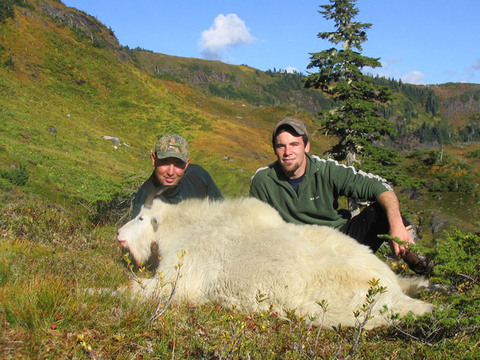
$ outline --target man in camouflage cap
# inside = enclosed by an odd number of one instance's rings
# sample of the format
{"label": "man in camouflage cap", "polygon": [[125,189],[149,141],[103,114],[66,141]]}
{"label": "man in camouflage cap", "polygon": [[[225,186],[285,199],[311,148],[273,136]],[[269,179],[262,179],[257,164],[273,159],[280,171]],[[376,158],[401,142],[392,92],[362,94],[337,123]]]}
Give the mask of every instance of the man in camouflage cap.
{"label": "man in camouflage cap", "polygon": [[188,144],[184,138],[178,135],[172,134],[168,134],[161,137],[157,142],[155,146],[155,152],[152,152],[151,159],[154,170],[150,178],[145,181],[138,191],[134,200],[133,213],[133,218],[138,215],[148,196],[151,193],[161,186],[171,186],[172,188],[162,193],[158,198],[165,202],[175,204],[183,200],[190,198],[200,198],[221,199],[223,198],[219,190],[208,172],[200,166],[190,163]]}
{"label": "man in camouflage cap", "polygon": [[[189,161],[188,145],[184,138],[178,135],[165,135],[160,138],[157,142],[155,148],[155,154],[158,159],[165,159],[171,157],[177,158],[181,160],[185,163],[188,163]],[[154,154],[152,152],[152,159]]]}

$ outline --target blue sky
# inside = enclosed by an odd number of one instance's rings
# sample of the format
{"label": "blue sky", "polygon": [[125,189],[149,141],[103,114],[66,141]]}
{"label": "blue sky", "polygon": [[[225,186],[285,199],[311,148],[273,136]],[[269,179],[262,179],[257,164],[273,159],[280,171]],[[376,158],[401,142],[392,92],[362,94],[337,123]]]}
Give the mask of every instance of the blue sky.
{"label": "blue sky", "polygon": [[[124,0],[62,0],[66,5],[74,7],[96,17],[100,21],[114,31],[121,45],[133,48],[138,47],[169,55],[220,60],[232,64],[245,64],[264,71],[271,69],[295,70],[306,75],[311,53],[322,51],[334,45],[317,37],[318,32],[334,30],[334,22],[325,20],[318,11],[323,4],[329,4],[329,0]],[[373,24],[367,32],[368,39],[363,45],[363,55],[379,58],[383,66],[371,72],[413,84],[439,84],[449,82],[480,83],[480,0],[359,0],[355,3],[360,11],[355,20]]]}

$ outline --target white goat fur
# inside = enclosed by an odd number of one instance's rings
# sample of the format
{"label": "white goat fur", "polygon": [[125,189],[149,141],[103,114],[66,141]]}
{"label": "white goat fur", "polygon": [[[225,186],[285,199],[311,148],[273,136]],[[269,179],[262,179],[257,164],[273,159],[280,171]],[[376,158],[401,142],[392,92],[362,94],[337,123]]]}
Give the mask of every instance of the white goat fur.
{"label": "white goat fur", "polygon": [[[374,255],[369,248],[358,243],[353,239],[332,228],[312,225],[297,225],[286,223],[272,207],[256,199],[247,198],[214,202],[203,200],[186,200],[177,205],[168,204],[155,200],[150,208],[143,208],[139,215],[119,229],[117,239],[131,254],[137,263],[146,262],[152,254],[151,249],[152,241],[157,243],[161,260],[155,278],[141,282],[141,286],[132,284],[132,291],[147,296],[156,295],[159,287],[159,272],[167,282],[175,279],[180,253],[185,252],[177,285],[174,301],[189,301],[199,304],[212,301],[228,308],[235,308],[245,313],[264,311],[273,306],[274,310],[281,315],[285,310],[294,309],[297,314],[308,314],[316,317],[312,324],[328,326],[355,326],[353,311],[363,306],[372,278],[380,280],[380,285],[386,287],[387,291],[380,295],[367,328],[387,324],[387,319],[379,313],[385,306],[402,316],[410,312],[419,315],[432,311],[432,305],[408,296],[403,291],[416,292],[426,282],[418,278],[408,280],[396,276],[388,266]],[[327,300],[328,308],[323,319],[323,311],[317,302]],[[263,301],[258,302],[259,294],[264,294]]]}

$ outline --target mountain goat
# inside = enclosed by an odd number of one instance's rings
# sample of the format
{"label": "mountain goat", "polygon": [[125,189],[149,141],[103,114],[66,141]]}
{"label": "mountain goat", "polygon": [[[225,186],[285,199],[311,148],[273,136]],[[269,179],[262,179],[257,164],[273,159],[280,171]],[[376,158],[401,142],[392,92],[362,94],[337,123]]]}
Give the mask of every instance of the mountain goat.
{"label": "mountain goat", "polygon": [[[155,200],[150,208],[143,208],[139,215],[118,230],[117,239],[122,247],[129,251],[137,263],[146,262],[152,254],[152,245],[156,248],[161,259],[155,277],[138,282],[132,282],[131,291],[148,296],[157,296],[160,284],[169,284],[163,290],[169,295],[178,272],[179,254],[184,254],[175,290],[174,302],[188,301],[199,304],[211,301],[227,308],[235,308],[245,313],[266,311],[272,308],[281,316],[285,310],[294,309],[297,314],[312,315],[304,318],[314,324],[328,326],[355,326],[355,317],[353,312],[363,306],[372,278],[377,279],[388,290],[380,295],[372,313],[374,317],[367,323],[367,328],[388,324],[387,319],[379,312],[385,307],[402,316],[410,312],[418,316],[432,311],[432,305],[408,296],[404,291],[415,292],[421,285],[420,278],[408,280],[396,276],[386,264],[379,259],[365,246],[332,228],[310,225],[287,224],[271,206],[253,198],[245,198],[215,202],[207,200],[186,200],[175,206]],[[319,304],[323,299],[329,304],[325,315]]]}

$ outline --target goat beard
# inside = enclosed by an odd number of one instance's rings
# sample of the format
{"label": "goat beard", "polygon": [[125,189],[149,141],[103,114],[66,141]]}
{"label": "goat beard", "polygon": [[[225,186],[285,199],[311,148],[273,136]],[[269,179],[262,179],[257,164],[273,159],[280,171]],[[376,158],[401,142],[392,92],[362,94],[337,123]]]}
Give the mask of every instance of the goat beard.
{"label": "goat beard", "polygon": [[156,242],[152,242],[151,247],[152,256],[153,255],[157,255],[158,257],[159,253],[159,247],[157,243]]}
{"label": "goat beard", "polygon": [[154,270],[158,267],[160,260],[159,246],[156,242],[152,242],[151,247],[150,245],[151,254],[146,264],[149,269]]}

